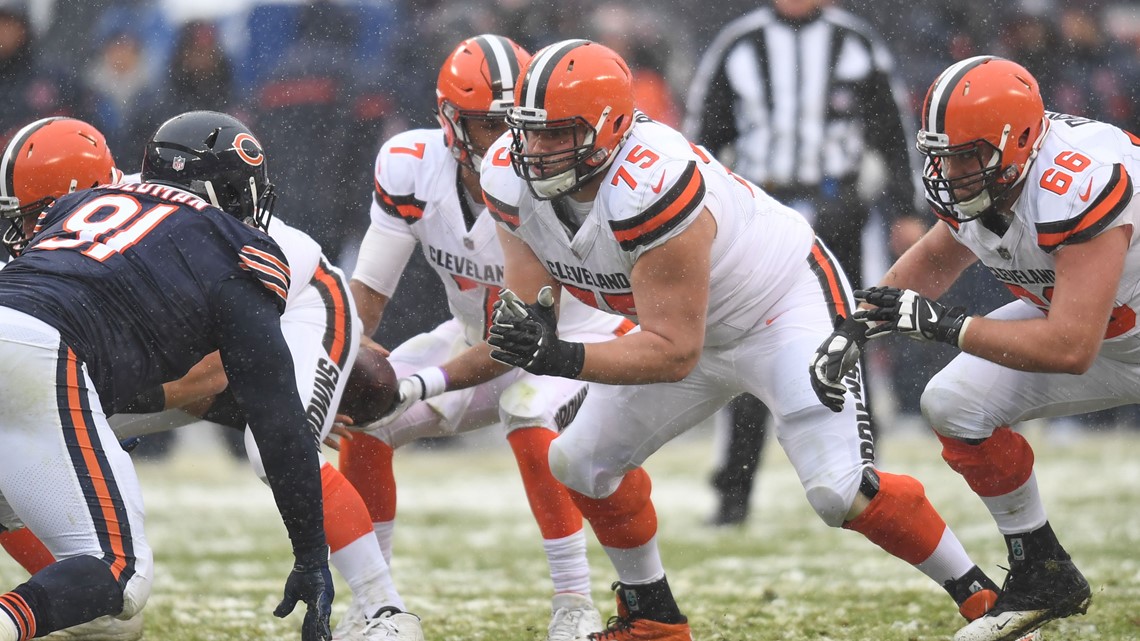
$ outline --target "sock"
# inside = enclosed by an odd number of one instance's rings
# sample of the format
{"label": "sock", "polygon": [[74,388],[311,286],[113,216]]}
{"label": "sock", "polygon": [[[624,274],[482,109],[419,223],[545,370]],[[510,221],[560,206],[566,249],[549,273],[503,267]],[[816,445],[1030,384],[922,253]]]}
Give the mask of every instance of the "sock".
{"label": "sock", "polygon": [[1034,459],[1033,451],[1025,439],[1011,429],[1003,426],[995,430],[991,436],[976,445],[938,434],[943,446],[942,456],[951,468],[960,474],[975,493],[984,498],[999,496],[1012,492],[1027,482],[1031,477]]}
{"label": "sock", "polygon": [[629,548],[622,548],[603,546],[604,550],[609,558],[617,573],[619,581],[625,584],[645,584],[660,580],[665,574],[655,535],[647,542],[641,545]]}
{"label": "sock", "polygon": [[331,552],[330,561],[344,578],[353,594],[353,600],[359,604],[363,612],[372,614],[383,606],[392,605],[404,611],[405,605],[395,586],[388,564],[383,558],[378,542],[374,536],[366,535],[335,552]]}
{"label": "sock", "polygon": [[554,431],[539,427],[513,429],[507,436],[517,462],[528,501],[543,538],[547,540],[564,538],[582,530],[583,524],[582,515],[570,497],[569,490],[551,474],[548,456],[550,443],[557,435]]}
{"label": "sock", "polygon": [[591,599],[590,570],[586,554],[586,539],[584,528],[575,533],[561,539],[544,539],[543,545],[547,558],[555,594],[574,593]]}
{"label": "sock", "polygon": [[331,549],[330,560],[348,584],[355,598],[361,604],[363,612],[372,613],[384,605],[395,605],[403,610],[404,605],[395,588],[387,562],[374,535],[367,509],[354,488],[335,468],[326,463],[321,468],[326,537]]}
{"label": "sock", "polygon": [[340,471],[356,489],[366,506],[372,522],[374,523],[394,520],[396,512],[396,484],[392,467],[392,462],[394,451],[390,445],[372,436],[365,434],[356,434],[353,439],[342,439],[339,462]]}
{"label": "sock", "polygon": [[384,558],[390,568],[391,562],[392,546],[395,524],[394,520],[389,521],[379,522],[373,522],[373,531],[379,545]]}
{"label": "sock", "polygon": [[639,467],[627,473],[616,491],[607,497],[594,499],[571,490],[570,495],[582,514],[590,523],[599,541],[603,546],[617,548],[632,548],[648,543],[657,533],[657,518],[654,506],[650,498],[651,488],[650,478],[643,468]]}
{"label": "sock", "polygon": [[[950,543],[941,550],[944,554],[955,555],[959,550],[964,558],[965,553],[955,536],[949,532],[943,520],[926,498],[921,483],[909,476],[889,474],[876,470],[879,481],[879,489],[863,512],[842,527],[856,531],[891,554],[916,566],[928,561],[938,551],[944,537],[948,535],[952,537]],[[964,567],[959,568],[959,574],[972,565],[966,558]]]}
{"label": "sock", "polygon": [[[122,613],[124,602],[123,591],[110,567],[103,561],[92,556],[82,555],[55,562],[9,592],[0,595],[0,619],[14,624],[17,631],[16,639],[20,641],[90,621],[101,616]],[[6,627],[1,620],[0,629]]]}
{"label": "sock", "polygon": [[340,549],[362,537],[372,533],[371,522],[366,506],[357,491],[341,473],[329,463],[324,463],[321,468],[322,492],[326,537],[331,550],[334,554]]}
{"label": "sock", "polygon": [[7,552],[15,560],[32,576],[55,561],[52,555],[38,538],[27,527],[0,532],[0,544]]}

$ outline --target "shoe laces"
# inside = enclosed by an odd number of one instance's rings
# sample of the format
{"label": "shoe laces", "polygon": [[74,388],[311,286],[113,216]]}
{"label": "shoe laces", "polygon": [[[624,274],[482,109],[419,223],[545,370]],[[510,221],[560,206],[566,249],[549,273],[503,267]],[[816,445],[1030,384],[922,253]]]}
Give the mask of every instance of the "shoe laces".
{"label": "shoe laces", "polygon": [[554,614],[550,626],[550,633],[548,637],[548,641],[573,641],[576,637],[578,625],[583,613],[582,608],[560,608]]}
{"label": "shoe laces", "polygon": [[399,633],[399,629],[395,621],[392,620],[393,611],[389,610],[383,610],[373,617],[366,617],[365,624],[360,632],[366,635],[375,631],[385,631],[384,637],[396,638]]}
{"label": "shoe laces", "polygon": [[634,624],[634,619],[629,617],[613,616],[608,619],[606,628],[600,632],[592,633],[586,638],[591,641],[615,641],[632,632]]}

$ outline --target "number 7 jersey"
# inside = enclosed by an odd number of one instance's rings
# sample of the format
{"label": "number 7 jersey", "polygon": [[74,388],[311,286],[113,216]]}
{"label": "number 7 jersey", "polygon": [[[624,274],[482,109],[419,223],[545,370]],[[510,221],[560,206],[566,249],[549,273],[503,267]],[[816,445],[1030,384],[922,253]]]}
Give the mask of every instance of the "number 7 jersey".
{"label": "number 7 jersey", "polygon": [[980,218],[960,225],[946,218],[956,239],[974,252],[990,272],[1020,299],[1048,314],[1056,278],[1055,252],[1067,245],[1084,242],[1117,226],[1132,225],[1131,244],[1115,297],[1115,303],[1101,354],[1128,362],[1140,362],[1140,333],[1136,321],[1136,310],[1140,310],[1140,251],[1135,246],[1139,237],[1134,177],[1140,175],[1140,138],[1111,125],[1082,118],[1047,112],[1050,124],[1037,157],[1025,177],[1023,191],[1012,206],[1013,217],[1007,230],[991,229]]}

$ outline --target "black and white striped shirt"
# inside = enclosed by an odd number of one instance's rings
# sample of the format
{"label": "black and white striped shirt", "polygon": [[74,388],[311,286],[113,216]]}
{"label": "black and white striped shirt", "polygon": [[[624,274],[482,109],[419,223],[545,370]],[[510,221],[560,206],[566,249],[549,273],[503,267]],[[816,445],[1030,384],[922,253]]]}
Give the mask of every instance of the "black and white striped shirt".
{"label": "black and white striped shirt", "polygon": [[687,136],[719,155],[731,144],[734,154],[733,170],[768,189],[816,189],[827,179],[843,182],[855,182],[867,147],[880,151],[889,175],[883,193],[891,215],[913,214],[917,205],[917,155],[912,153],[913,127],[901,82],[896,80],[893,60],[881,39],[861,18],[841,9],[827,8],[801,21],[790,21],[766,6],[736,19],[721,30],[703,56],[690,86],[684,130]]}

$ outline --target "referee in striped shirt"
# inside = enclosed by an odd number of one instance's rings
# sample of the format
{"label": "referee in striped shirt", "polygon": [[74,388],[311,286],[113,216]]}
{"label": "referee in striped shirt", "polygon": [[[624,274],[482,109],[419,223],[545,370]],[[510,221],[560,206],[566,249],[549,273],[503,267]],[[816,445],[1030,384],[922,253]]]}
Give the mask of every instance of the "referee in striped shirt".
{"label": "referee in striped shirt", "polygon": [[[914,215],[919,211],[917,157],[913,152],[913,127],[904,92],[884,43],[864,20],[823,0],[773,0],[770,6],[759,8],[729,23],[719,32],[700,61],[688,94],[684,131],[688,138],[707,147],[737,173],[753,181],[778,200],[802,212],[857,286],[861,284],[862,230],[868,221],[870,205],[859,193],[858,182],[866,151],[877,151],[886,167],[886,178],[877,198],[883,218],[892,226],[891,247],[904,249],[923,227]],[[750,495],[763,444],[767,410],[754,398],[745,394],[732,403],[733,430],[712,481],[722,501],[711,522],[719,526],[740,523],[747,517]]]}

